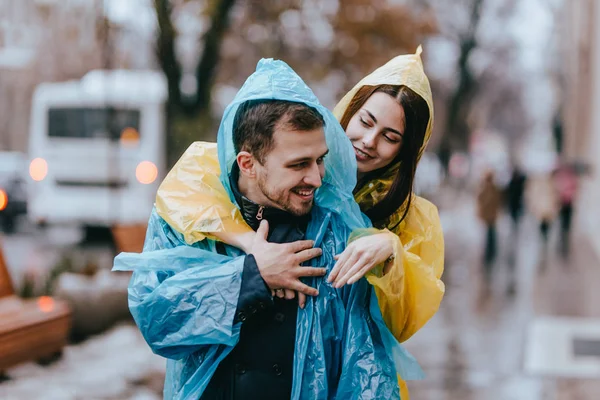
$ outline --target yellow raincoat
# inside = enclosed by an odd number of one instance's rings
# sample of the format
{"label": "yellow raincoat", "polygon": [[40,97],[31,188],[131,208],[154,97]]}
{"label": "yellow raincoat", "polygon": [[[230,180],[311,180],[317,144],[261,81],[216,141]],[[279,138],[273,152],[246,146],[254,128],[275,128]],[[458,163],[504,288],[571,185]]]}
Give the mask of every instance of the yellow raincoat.
{"label": "yellow raincoat", "polygon": [[[382,314],[389,329],[400,342],[407,340],[417,331],[437,312],[445,290],[441,277],[443,271],[444,253],[444,241],[437,208],[430,202],[415,195],[406,218],[398,224],[404,212],[403,206],[385,222],[373,221],[379,227],[393,227],[393,231],[383,230],[394,237],[394,264],[387,274],[383,275],[379,266],[367,274],[366,278],[374,286]],[[220,170],[217,154],[216,144],[197,142],[191,145],[160,186],[156,200],[156,211],[169,225],[184,235],[186,242],[190,244],[204,239],[217,232],[244,233],[251,231],[235,205],[230,202],[229,197],[219,180]],[[431,90],[421,62],[421,47],[415,53],[396,57],[360,81],[351,91],[347,93],[335,108],[334,113],[339,120],[352,98],[362,85],[375,85],[386,84],[407,86],[426,100],[431,116],[419,157],[423,153],[431,135],[433,123],[433,106]],[[383,198],[388,191],[399,166],[395,165],[380,177],[368,183],[354,196],[362,210],[367,210]],[[350,241],[358,237],[383,232],[373,228],[354,232]],[[400,380],[402,399],[408,399],[406,384]]]}

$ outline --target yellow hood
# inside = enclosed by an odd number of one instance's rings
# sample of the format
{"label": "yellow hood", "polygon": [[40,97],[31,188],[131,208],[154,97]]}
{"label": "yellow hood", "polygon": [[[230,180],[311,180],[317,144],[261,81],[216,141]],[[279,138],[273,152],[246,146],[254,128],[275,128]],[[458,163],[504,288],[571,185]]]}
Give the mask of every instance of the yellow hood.
{"label": "yellow hood", "polygon": [[[424,70],[421,58],[422,49],[420,45],[414,54],[401,55],[394,58],[364,78],[347,93],[336,106],[333,112],[337,119],[341,119],[350,102],[360,88],[364,86],[375,86],[384,84],[395,85],[405,85],[424,99],[428,106],[430,115],[423,144],[419,152],[420,159],[430,139],[433,127],[434,117],[433,99],[430,84]],[[355,194],[355,199],[361,206],[363,210],[369,209],[386,195],[397,172],[399,163],[390,168],[380,177],[363,186],[359,192]],[[403,213],[397,212],[387,221],[387,225],[395,225]]]}
{"label": "yellow hood", "polygon": [[421,58],[422,48],[420,45],[414,54],[401,55],[394,58],[365,77],[350,90],[340,101],[335,107],[333,112],[339,122],[350,102],[360,88],[364,86],[374,86],[386,84],[391,85],[403,85],[408,87],[424,99],[428,106],[430,114],[430,119],[428,123],[423,145],[420,151],[421,156],[429,141],[433,127],[434,116],[433,99],[429,81],[424,71]]}

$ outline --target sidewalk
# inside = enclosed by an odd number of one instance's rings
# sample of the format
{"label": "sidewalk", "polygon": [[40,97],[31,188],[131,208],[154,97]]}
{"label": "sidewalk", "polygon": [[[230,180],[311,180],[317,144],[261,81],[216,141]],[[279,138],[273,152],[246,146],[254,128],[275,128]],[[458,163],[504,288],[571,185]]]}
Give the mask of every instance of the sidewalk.
{"label": "sidewalk", "polygon": [[[409,383],[412,398],[423,400],[596,400],[600,391],[600,375],[586,378],[577,378],[577,370],[569,376],[537,372],[525,368],[531,357],[532,339],[534,344],[540,341],[533,328],[548,317],[588,317],[593,325],[600,320],[600,262],[585,231],[575,223],[571,260],[564,262],[556,255],[551,241],[546,268],[541,268],[537,222],[531,217],[525,217],[518,236],[519,244],[515,267],[517,287],[514,296],[507,291],[510,270],[507,258],[507,242],[511,237],[509,220],[505,217],[499,221],[500,258],[495,265],[492,285],[488,288],[482,284],[480,263],[483,237],[483,230],[476,218],[474,198],[466,192],[444,200],[440,210],[445,233],[447,261],[443,279],[446,284],[446,296],[438,313],[425,327],[406,343],[407,348],[420,362],[428,377],[422,381]],[[600,366],[600,357],[589,356],[578,358],[573,355],[573,338],[563,334],[563,343],[554,343],[550,350],[542,348],[542,355],[569,354],[570,360],[593,367]],[[558,319],[560,323],[570,326],[565,332],[575,332],[578,320]],[[570,371],[567,364],[562,371]]]}

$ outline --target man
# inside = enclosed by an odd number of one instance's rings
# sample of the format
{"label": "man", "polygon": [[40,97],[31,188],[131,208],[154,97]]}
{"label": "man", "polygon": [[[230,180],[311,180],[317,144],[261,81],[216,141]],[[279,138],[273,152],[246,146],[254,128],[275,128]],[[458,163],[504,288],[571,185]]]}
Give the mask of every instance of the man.
{"label": "man", "polygon": [[[324,171],[323,159],[328,151],[323,130],[324,121],[318,111],[301,104],[275,100],[252,100],[242,104],[236,114],[233,133],[234,145],[237,155],[230,179],[230,184],[245,221],[262,235],[268,230],[268,241],[278,243],[295,242],[304,238],[315,190],[320,187]],[[316,295],[316,290],[299,281],[299,277],[325,275],[324,268],[299,267],[295,270],[284,270],[272,254],[262,252],[259,244],[245,259],[235,321],[243,321],[238,344],[219,366],[201,399],[237,399],[248,398],[249,394],[263,392],[262,398],[283,399],[291,397],[296,320],[298,307],[295,301],[271,297],[271,290],[294,289],[309,295]],[[320,249],[311,249],[313,242],[295,243],[299,252],[298,264],[322,254]]]}
{"label": "man", "polygon": [[[156,353],[168,358],[165,399],[260,399],[399,398],[391,335],[383,322],[373,290],[365,280],[336,290],[321,278],[334,265],[333,256],[343,250],[350,231],[363,223],[357,206],[352,200],[353,181],[347,179],[347,166],[354,167],[354,156],[343,132],[331,114],[320,105],[310,90],[283,62],[261,61],[256,72],[247,81],[225,113],[218,137],[221,180],[247,223],[270,241],[282,243],[296,242],[298,267],[288,270],[281,268],[276,255],[264,250],[266,242],[260,240],[248,255],[208,238],[189,242],[186,233],[175,231],[156,211],[151,216],[143,254],[121,254],[115,261],[115,270],[134,270],[129,292],[130,309],[144,337]],[[180,190],[179,179],[197,179],[190,171],[210,147],[195,144],[191,146],[161,186],[163,203],[177,198],[175,208],[157,202],[157,207],[177,212],[177,207],[193,207],[195,199]],[[305,309],[299,309],[295,300],[272,298],[271,290],[293,289],[310,296]],[[299,265],[309,259],[316,268]]]}

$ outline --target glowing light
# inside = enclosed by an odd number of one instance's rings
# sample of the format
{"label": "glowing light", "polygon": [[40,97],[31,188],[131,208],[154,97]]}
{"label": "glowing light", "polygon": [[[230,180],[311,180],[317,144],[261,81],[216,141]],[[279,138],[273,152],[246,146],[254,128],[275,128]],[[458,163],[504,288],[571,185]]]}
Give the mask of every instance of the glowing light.
{"label": "glowing light", "polygon": [[55,307],[55,302],[53,298],[48,296],[43,296],[39,298],[38,297],[37,304],[39,309],[43,312],[48,313],[53,311]]}
{"label": "glowing light", "polygon": [[139,133],[136,129],[131,127],[128,127],[122,130],[121,134],[120,141],[123,146],[133,146],[138,144],[140,137]]}
{"label": "glowing light", "polygon": [[0,211],[4,210],[7,206],[8,202],[8,197],[5,191],[1,189],[0,190]]}
{"label": "glowing light", "polygon": [[143,161],[138,164],[136,171],[136,177],[139,182],[143,184],[149,184],[153,183],[156,179],[158,175],[158,170],[155,164],[149,161]]}
{"label": "glowing light", "polygon": [[30,164],[29,171],[31,178],[36,181],[42,181],[47,176],[48,172],[48,165],[46,161],[42,158],[35,158]]}

